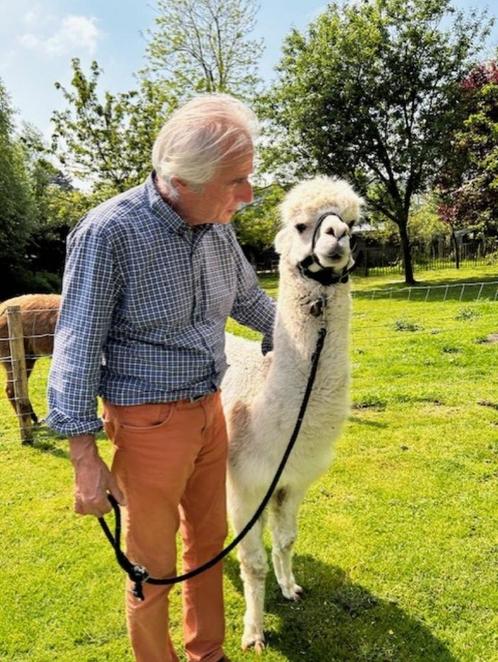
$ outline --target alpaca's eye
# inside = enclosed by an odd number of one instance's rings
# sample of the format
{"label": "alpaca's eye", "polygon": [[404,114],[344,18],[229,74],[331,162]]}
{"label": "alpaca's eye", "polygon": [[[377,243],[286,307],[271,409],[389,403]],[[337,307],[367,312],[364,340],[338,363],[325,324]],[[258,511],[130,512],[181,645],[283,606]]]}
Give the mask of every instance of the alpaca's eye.
{"label": "alpaca's eye", "polygon": [[304,232],[307,226],[303,223],[300,223],[295,226],[296,229],[300,234]]}

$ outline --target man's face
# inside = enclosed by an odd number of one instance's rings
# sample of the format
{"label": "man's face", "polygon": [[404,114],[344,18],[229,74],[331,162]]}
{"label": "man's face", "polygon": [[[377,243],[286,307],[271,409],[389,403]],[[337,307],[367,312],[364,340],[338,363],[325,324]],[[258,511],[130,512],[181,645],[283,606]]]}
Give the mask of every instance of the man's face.
{"label": "man's face", "polygon": [[252,188],[249,178],[253,170],[253,152],[249,151],[240,156],[230,157],[222,163],[211,180],[202,186],[200,190],[196,191],[184,185],[180,186],[180,199],[178,203],[178,210],[187,223],[194,225],[205,223],[229,223],[241,205],[252,201]]}

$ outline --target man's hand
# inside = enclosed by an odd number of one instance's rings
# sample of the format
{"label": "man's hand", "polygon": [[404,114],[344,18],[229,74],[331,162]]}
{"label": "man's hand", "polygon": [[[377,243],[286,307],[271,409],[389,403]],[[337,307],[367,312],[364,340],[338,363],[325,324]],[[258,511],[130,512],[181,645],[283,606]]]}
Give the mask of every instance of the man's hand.
{"label": "man's hand", "polygon": [[118,486],[114,477],[107,466],[98,453],[94,435],[81,435],[69,439],[70,447],[70,456],[75,472],[75,502],[74,509],[76,513],[83,515],[92,515],[100,517],[112,509],[111,505],[107,497],[109,491],[121,505],[126,505],[124,496]]}

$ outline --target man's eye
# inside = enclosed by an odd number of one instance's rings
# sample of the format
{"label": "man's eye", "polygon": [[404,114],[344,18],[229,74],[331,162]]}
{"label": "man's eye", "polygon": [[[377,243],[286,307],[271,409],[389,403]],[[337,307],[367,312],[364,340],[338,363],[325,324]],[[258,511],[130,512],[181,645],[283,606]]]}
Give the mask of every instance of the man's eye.
{"label": "man's eye", "polygon": [[306,224],[302,223],[300,223],[295,226],[295,227],[297,231],[301,234],[302,233],[306,230]]}

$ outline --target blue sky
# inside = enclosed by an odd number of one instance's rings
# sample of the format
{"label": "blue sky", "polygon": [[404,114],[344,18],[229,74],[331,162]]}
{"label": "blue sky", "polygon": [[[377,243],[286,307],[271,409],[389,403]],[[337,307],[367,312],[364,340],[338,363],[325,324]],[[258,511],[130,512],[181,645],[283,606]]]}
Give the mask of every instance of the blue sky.
{"label": "blue sky", "polygon": [[[0,0],[0,76],[21,118],[32,123],[48,135],[50,131],[50,116],[53,110],[64,106],[61,95],[54,87],[55,80],[67,85],[70,74],[70,59],[78,56],[86,68],[92,59],[96,59],[104,70],[103,87],[113,92],[124,91],[134,86],[133,74],[143,66],[145,45],[143,32],[153,25],[155,1],[123,0]],[[271,79],[274,66],[279,60],[282,41],[292,26],[302,29],[326,7],[324,0],[262,0],[254,37],[264,39],[266,49],[261,62],[260,73],[265,80]],[[460,8],[488,8],[490,14],[498,14],[486,0],[457,0],[453,3]],[[498,41],[498,26],[494,27],[492,38],[483,48],[484,57],[490,56]]]}

